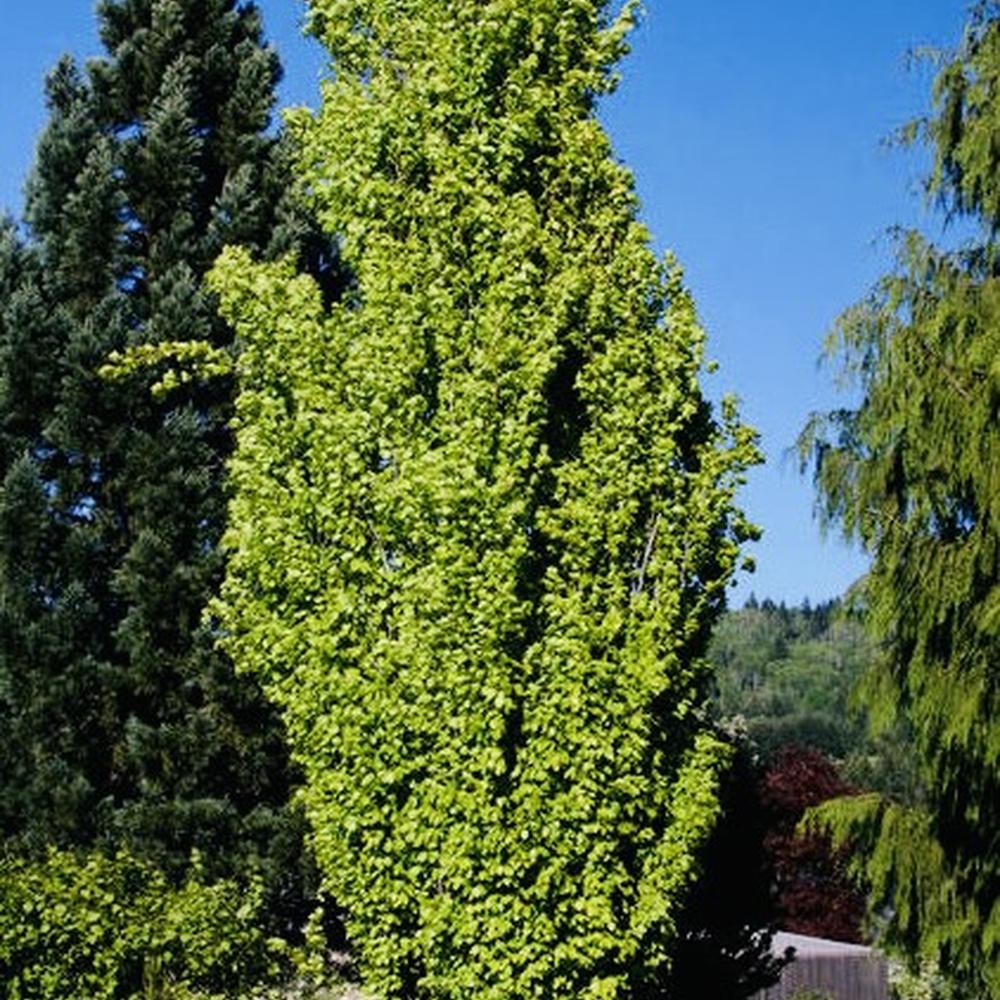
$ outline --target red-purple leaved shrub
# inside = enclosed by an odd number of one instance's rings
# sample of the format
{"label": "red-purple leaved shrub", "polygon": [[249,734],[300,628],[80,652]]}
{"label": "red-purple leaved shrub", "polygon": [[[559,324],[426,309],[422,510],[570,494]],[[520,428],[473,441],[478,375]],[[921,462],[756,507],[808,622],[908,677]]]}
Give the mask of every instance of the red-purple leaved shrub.
{"label": "red-purple leaved shrub", "polygon": [[840,777],[832,761],[816,750],[790,745],[782,748],[761,780],[761,800],[768,828],[764,843],[774,878],[775,901],[781,928],[792,932],[850,942],[861,942],[863,935],[864,897],[847,875],[846,855],[833,851],[828,835],[818,833],[797,834],[796,828],[806,809],[836,797],[857,792]]}

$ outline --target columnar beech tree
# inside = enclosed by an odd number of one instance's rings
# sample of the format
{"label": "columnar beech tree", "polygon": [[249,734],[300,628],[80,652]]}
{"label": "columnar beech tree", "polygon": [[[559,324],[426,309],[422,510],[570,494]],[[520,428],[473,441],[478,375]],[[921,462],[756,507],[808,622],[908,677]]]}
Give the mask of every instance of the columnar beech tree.
{"label": "columnar beech tree", "polygon": [[705,641],[750,528],[733,507],[733,493],[756,446],[727,401],[720,425],[698,387],[704,337],[676,263],[657,261],[639,222],[632,177],[616,160],[595,114],[595,99],[610,90],[632,16],[611,17],[603,0],[314,0],[311,24],[333,57],[320,113],[292,116],[300,176],[327,231],[338,234],[354,285],[333,305],[289,263],[253,267],[247,251],[227,251],[211,276],[224,310],[243,339],[228,539],[231,559],[221,608],[228,649],[282,707],[292,746],[308,777],[305,797],[326,882],[346,912],[369,987],[383,997],[608,998],[650,995],[669,961],[680,905],[718,811],[716,790],[727,753],[704,721]]}
{"label": "columnar beech tree", "polygon": [[830,340],[830,351],[844,359],[846,373],[861,391],[859,407],[813,420],[802,438],[803,454],[814,458],[822,514],[864,545],[874,559],[862,593],[868,620],[881,651],[866,681],[867,702],[877,725],[898,724],[911,735],[920,788],[910,801],[863,795],[832,806],[823,813],[842,837],[855,843],[872,889],[874,909],[883,919],[885,942],[919,959],[933,959],[971,997],[1000,997],[1000,610],[1000,257],[996,234],[1000,228],[1000,7],[981,3],[975,10],[962,47],[944,63],[935,86],[935,112],[910,133],[928,139],[936,158],[928,189],[951,214],[964,217],[978,234],[955,252],[934,247],[914,232],[901,235],[900,268],[882,280],[868,299],[844,313]]}
{"label": "columnar beech tree", "polygon": [[190,381],[154,399],[142,378],[111,384],[97,374],[111,350],[177,338],[228,350],[232,340],[200,278],[225,244],[240,243],[265,253],[283,253],[308,244],[308,234],[286,195],[288,175],[278,141],[266,133],[279,74],[276,54],[262,43],[259,13],[232,0],[105,0],[97,10],[106,56],[88,62],[85,73],[65,58],[48,79],[49,120],[28,186],[25,245],[10,226],[0,236],[0,709],[0,822],[4,835],[28,846],[117,840],[173,866],[184,866],[192,847],[200,847],[209,866],[229,869],[284,837],[294,846],[296,821],[285,810],[289,773],[278,719],[249,679],[238,682],[201,615],[222,576],[218,543],[225,512],[224,459],[229,450],[230,383]]}

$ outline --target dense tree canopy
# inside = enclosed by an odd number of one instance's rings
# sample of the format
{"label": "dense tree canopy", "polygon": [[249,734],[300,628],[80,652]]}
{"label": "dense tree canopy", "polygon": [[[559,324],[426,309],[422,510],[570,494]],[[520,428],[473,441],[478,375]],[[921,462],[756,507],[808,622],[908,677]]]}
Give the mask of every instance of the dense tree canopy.
{"label": "dense tree canopy", "polygon": [[301,822],[286,808],[290,775],[279,720],[251,680],[238,681],[201,614],[222,576],[218,542],[225,514],[224,461],[230,447],[231,383],[191,381],[153,399],[146,378],[107,383],[97,372],[112,350],[178,339],[228,350],[233,339],[200,279],[224,245],[238,243],[272,255],[312,247],[312,236],[287,194],[291,181],[280,143],[268,131],[279,67],[275,53],[263,43],[257,9],[231,0],[103,0],[97,14],[106,54],[81,70],[66,57],[46,85],[50,115],[27,188],[26,228],[0,231],[0,827],[9,845],[125,843],[176,872],[198,846],[210,871],[237,869],[252,856],[273,855],[276,892],[294,869]]}
{"label": "dense tree canopy", "polygon": [[698,387],[703,335],[677,265],[651,254],[629,173],[617,163],[594,113],[595,98],[610,88],[632,14],[612,19],[605,1],[314,0],[311,27],[329,48],[335,69],[317,116],[295,116],[299,170],[327,232],[339,234],[355,285],[327,308],[315,284],[289,264],[253,267],[246,252],[228,251],[212,276],[225,313],[244,340],[229,528],[230,562],[221,610],[228,650],[283,708],[293,750],[307,772],[305,798],[327,884],[345,907],[363,970],[378,996],[488,997],[651,997],[668,962],[682,900],[717,814],[717,778],[728,754],[700,712],[709,679],[703,650],[749,527],[733,507],[733,493],[756,448],[727,401],[719,424]]}
{"label": "dense tree canopy", "polygon": [[915,955],[940,959],[941,967],[975,996],[1000,996],[1000,634],[1000,267],[996,237],[1000,216],[1000,10],[991,3],[977,6],[962,45],[943,65],[934,87],[935,112],[909,132],[929,140],[937,161],[928,188],[950,213],[977,227],[978,235],[956,250],[940,249],[913,233],[900,234],[900,268],[880,282],[868,299],[844,313],[831,337],[830,352],[843,358],[845,375],[860,391],[860,405],[813,421],[802,437],[803,453],[814,458],[822,515],[864,545],[874,559],[861,597],[880,652],[867,679],[867,702],[877,724],[902,720],[911,737],[921,780],[918,800],[857,797],[826,813],[840,832],[854,838],[875,891],[874,904],[886,918],[885,940]]}

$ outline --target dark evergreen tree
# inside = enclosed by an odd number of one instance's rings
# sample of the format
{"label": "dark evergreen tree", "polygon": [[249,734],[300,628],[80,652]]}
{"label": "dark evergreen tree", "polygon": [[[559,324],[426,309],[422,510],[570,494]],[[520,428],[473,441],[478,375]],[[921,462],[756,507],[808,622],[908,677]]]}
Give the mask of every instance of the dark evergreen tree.
{"label": "dark evergreen tree", "polygon": [[251,681],[237,678],[201,616],[222,575],[218,543],[225,515],[224,462],[229,446],[230,385],[224,380],[185,380],[154,399],[149,376],[109,384],[97,373],[111,351],[181,339],[232,350],[232,337],[200,279],[225,244],[241,244],[266,257],[297,250],[302,265],[322,270],[318,244],[292,201],[281,141],[268,131],[280,68],[275,52],[263,43],[258,11],[235,0],[105,0],[97,9],[105,55],[79,70],[68,57],[52,72],[47,89],[50,118],[27,189],[25,242],[9,224],[0,235],[0,647],[0,826],[22,846],[123,842],[176,872],[196,847],[220,874],[258,855],[279,870],[292,870],[302,831],[287,804],[290,776],[279,723]]}

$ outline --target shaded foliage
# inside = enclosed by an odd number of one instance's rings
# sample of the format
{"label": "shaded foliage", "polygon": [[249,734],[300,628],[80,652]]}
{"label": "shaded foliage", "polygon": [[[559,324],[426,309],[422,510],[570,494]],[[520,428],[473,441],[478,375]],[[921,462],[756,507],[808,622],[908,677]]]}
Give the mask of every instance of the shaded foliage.
{"label": "shaded foliage", "polygon": [[726,736],[734,744],[734,758],[719,787],[720,819],[700,855],[701,872],[684,906],[678,924],[679,932],[668,976],[664,977],[662,996],[683,998],[701,996],[719,1000],[739,1000],[775,983],[788,959],[772,954],[773,930],[782,923],[774,889],[774,860],[768,842],[769,823],[777,822],[765,809],[761,789],[761,770],[753,746],[741,737]]}

